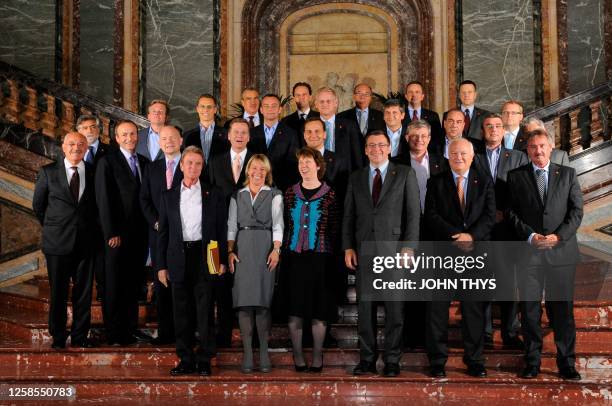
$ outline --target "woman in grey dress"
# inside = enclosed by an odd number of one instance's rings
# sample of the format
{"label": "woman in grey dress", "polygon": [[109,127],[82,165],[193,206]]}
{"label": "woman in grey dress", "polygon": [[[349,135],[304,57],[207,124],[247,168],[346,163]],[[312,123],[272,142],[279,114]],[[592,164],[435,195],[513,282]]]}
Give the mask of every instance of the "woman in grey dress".
{"label": "woman in grey dress", "polygon": [[256,323],[260,347],[260,361],[259,368],[261,372],[270,372],[271,365],[268,353],[268,338],[271,325],[270,307],[272,302],[275,278],[275,270],[279,260],[283,231],[283,218],[282,195],[279,190],[270,186],[272,182],[271,167],[266,155],[256,154],[247,162],[245,187],[235,193],[230,202],[228,220],[228,259],[230,272],[234,273],[233,304],[237,310],[244,352],[241,370],[246,373],[253,372],[252,338],[254,323]]}

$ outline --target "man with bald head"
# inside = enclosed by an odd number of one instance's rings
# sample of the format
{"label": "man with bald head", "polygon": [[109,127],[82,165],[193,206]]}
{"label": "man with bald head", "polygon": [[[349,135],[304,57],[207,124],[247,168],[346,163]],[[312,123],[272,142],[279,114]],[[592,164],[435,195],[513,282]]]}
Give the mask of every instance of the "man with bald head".
{"label": "man with bald head", "polygon": [[[463,137],[465,124],[465,117],[461,110],[455,108],[450,110],[444,115],[443,126],[445,135],[444,140],[439,146],[438,153],[449,159],[448,151],[448,147],[451,141],[458,139]],[[482,142],[477,139],[471,138],[464,138],[472,143],[475,153],[482,151],[483,146]]]}
{"label": "man with bald head", "polygon": [[321,120],[325,123],[325,129],[326,133],[325,142],[325,149],[330,151],[349,160],[351,172],[364,166],[366,162],[364,141],[358,126],[351,121],[337,115],[338,103],[338,98],[336,92],[327,86],[319,89],[315,97],[315,107],[319,111]]}
{"label": "man with bald head", "polygon": [[[445,241],[462,243],[464,248],[471,245],[476,241],[488,241],[495,221],[496,210],[494,189],[490,177],[480,172],[476,166],[472,166],[474,151],[472,143],[462,137],[451,141],[448,148],[450,170],[431,177],[428,182],[425,206],[425,223],[431,234],[433,241]],[[434,377],[446,377],[445,366],[448,356],[448,322],[450,301],[432,301],[427,303],[426,346],[431,369],[430,374]],[[461,303],[464,350],[463,359],[468,368],[468,374],[475,377],[486,377],[483,354],[484,342],[483,301],[464,301]]]}
{"label": "man with bald head", "polygon": [[137,330],[138,314],[138,299],[141,283],[144,279],[144,268],[148,252],[148,227],[140,205],[140,189],[145,168],[148,162],[147,158],[136,153],[138,137],[136,124],[128,120],[119,122],[115,128],[115,139],[119,147],[108,153],[99,162],[95,173],[96,198],[106,248],[105,263],[106,285],[104,303],[106,335],[109,344],[127,345],[137,341],[151,339]]}
{"label": "man with bald head", "polygon": [[[160,148],[164,155],[164,159],[158,160],[152,163],[145,168],[140,191],[140,201],[143,213],[149,226],[149,244],[153,269],[157,265],[158,259],[157,247],[159,223],[159,208],[162,192],[179,184],[183,176],[182,172],[177,169],[179,165],[181,145],[183,141],[179,130],[173,126],[165,126],[160,129],[159,140]],[[157,345],[168,344],[174,341],[174,335],[171,290],[160,283],[156,277],[155,282],[155,288],[157,303],[158,329],[158,337],[152,341]]]}
{"label": "man with bald head", "polygon": [[368,84],[360,83],[355,86],[353,90],[353,100],[356,106],[338,114],[338,117],[352,121],[359,129],[362,136],[373,130],[384,130],[385,128],[383,113],[370,107],[372,99],[372,89]]}
{"label": "man with bald head", "polygon": [[94,231],[97,227],[96,220],[96,206],[94,190],[93,168],[90,164],[83,161],[88,145],[86,137],[76,132],[66,134],[62,143],[64,158],[41,168],[36,181],[32,204],[33,209],[42,226],[42,250],[45,255],[50,288],[49,332],[53,339],[52,347],[56,349],[65,349],[66,338],[68,293],[71,278],[73,282],[71,301],[73,310],[73,320],[70,334],[72,347],[93,347],[87,337],[89,332],[93,273],[92,259],[96,243]]}

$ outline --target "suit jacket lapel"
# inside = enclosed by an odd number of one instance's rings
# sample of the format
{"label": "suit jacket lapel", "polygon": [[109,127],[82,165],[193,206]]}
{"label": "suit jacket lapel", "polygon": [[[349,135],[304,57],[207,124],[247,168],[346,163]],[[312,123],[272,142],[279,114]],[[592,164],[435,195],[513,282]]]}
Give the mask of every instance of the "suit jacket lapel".
{"label": "suit jacket lapel", "polygon": [[[526,170],[526,175],[528,179],[528,182],[531,186],[537,197],[537,199],[536,199],[542,208],[544,204],[540,198],[539,191],[537,185],[536,175],[532,165],[531,162]],[[550,175],[549,178],[550,180]]]}
{"label": "suit jacket lapel", "polygon": [[70,189],[69,183],[67,177],[67,173],[66,168],[64,164],[64,160],[62,159],[58,161],[57,170],[58,181],[62,188],[67,198],[72,202],[77,203],[74,198]]}
{"label": "suit jacket lapel", "polygon": [[465,208],[464,213],[465,218],[470,210],[474,199],[477,194],[477,190],[479,186],[480,181],[475,171],[471,169],[468,176],[467,183],[468,187],[467,188]]}
{"label": "suit jacket lapel", "polygon": [[457,186],[456,186],[452,172],[449,169],[445,175],[446,185],[452,197],[453,205],[458,213],[463,217],[463,212],[462,212],[457,191]]}
{"label": "suit jacket lapel", "polygon": [[548,179],[547,190],[546,190],[544,207],[546,206],[549,200],[549,197],[557,186],[559,179],[559,174],[558,165],[551,162],[549,166]]}
{"label": "suit jacket lapel", "polygon": [[387,170],[378,201],[377,206],[378,206],[383,199],[388,190],[391,188],[391,183],[395,182],[397,172],[396,172],[394,164],[390,162],[388,165]]}
{"label": "suit jacket lapel", "polygon": [[371,208],[373,208],[372,192],[369,185],[370,170],[370,166],[369,165],[364,168],[363,167],[363,172],[360,177],[360,183],[362,188],[367,192],[370,197],[371,198],[367,199]]}

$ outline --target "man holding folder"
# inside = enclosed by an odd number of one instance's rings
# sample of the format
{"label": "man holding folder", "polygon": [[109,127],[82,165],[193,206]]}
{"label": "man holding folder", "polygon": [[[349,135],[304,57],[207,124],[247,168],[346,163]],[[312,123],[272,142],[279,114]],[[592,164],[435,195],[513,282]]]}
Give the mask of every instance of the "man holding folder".
{"label": "man holding folder", "polygon": [[[206,377],[211,374],[210,359],[215,355],[215,341],[213,324],[209,322],[212,291],[212,272],[224,273],[227,254],[227,210],[225,200],[221,191],[199,181],[204,165],[204,155],[198,147],[190,146],[185,149],[180,159],[180,167],[184,177],[180,184],[162,193],[159,218],[158,255],[157,271],[160,282],[167,286],[171,280],[176,341],[176,351],[180,361],[178,365],[170,371],[170,375],[182,375],[196,373]],[[218,256],[220,263],[215,266],[209,266],[207,248],[215,240],[218,245]],[[197,328],[198,343],[193,339]],[[198,349],[193,351],[197,343]]]}

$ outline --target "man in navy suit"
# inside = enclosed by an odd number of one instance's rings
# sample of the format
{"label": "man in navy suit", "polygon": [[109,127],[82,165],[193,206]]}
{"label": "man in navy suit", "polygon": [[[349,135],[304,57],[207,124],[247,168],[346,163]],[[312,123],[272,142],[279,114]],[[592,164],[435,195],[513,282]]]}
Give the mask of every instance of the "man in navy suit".
{"label": "man in navy suit", "polygon": [[161,129],[167,122],[169,118],[169,105],[165,100],[157,99],[150,102],[147,109],[147,117],[150,122],[150,126],[142,129],[138,133],[138,140],[136,148],[136,153],[144,157],[151,162],[158,160],[163,159],[163,153],[160,149],[159,144],[159,133]]}
{"label": "man in navy suit", "polygon": [[138,138],[136,125],[130,121],[122,121],[115,127],[115,138],[119,147],[105,155],[99,162],[95,174],[96,200],[105,243],[105,296],[104,300],[105,324],[108,344],[130,345],[138,340],[151,340],[148,336],[137,329],[138,325],[139,293],[144,276],[144,270],[148,249],[148,226],[140,205],[140,189],[145,168],[149,160],[135,152]]}
{"label": "man in navy suit", "polygon": [[[448,241],[467,246],[472,245],[474,241],[488,241],[495,221],[495,195],[491,179],[483,174],[473,165],[474,151],[472,143],[463,138],[456,138],[449,144],[449,162],[450,170],[430,178],[428,182],[425,206],[425,224],[431,231],[432,241]],[[448,343],[449,300],[433,300],[427,303],[426,322],[426,347],[431,368],[430,373],[432,377],[446,377],[445,367],[448,357]],[[463,360],[467,367],[468,374],[475,377],[485,377],[487,373],[484,364],[483,350],[484,346],[484,329],[483,302],[467,300],[461,302],[464,353]]]}
{"label": "man in navy suit", "polygon": [[93,347],[87,337],[90,326],[90,313],[93,275],[92,256],[96,241],[93,237],[97,228],[93,172],[93,166],[82,161],[87,149],[87,139],[82,135],[73,131],[64,137],[62,147],[65,157],[42,168],[38,175],[33,196],[32,207],[42,226],[43,250],[46,258],[50,289],[49,332],[53,338],[52,347],[56,349],[64,349],[66,340],[67,308],[70,280],[73,280],[72,295],[73,321],[71,331],[71,347]]}
{"label": "man in navy suit", "polygon": [[440,119],[437,112],[423,108],[422,103],[425,97],[422,83],[418,81],[411,81],[406,86],[404,96],[408,104],[406,108],[403,126],[407,127],[408,123],[418,120],[424,120],[429,123],[431,130],[431,142],[429,143],[431,151],[437,151],[444,140],[444,133],[442,129]]}
{"label": "man in navy suit", "polygon": [[311,117],[318,117],[319,113],[311,108],[312,94],[312,89],[309,83],[303,82],[298,82],[294,84],[292,91],[293,99],[296,106],[296,111],[288,115],[282,119],[283,122],[294,130],[298,135],[300,147],[304,146],[304,141],[300,136],[303,131],[305,120]]}
{"label": "man in navy suit", "polygon": [[[180,361],[178,365],[170,371],[170,375],[182,375],[196,372],[206,377],[211,374],[210,360],[215,353],[214,329],[210,321],[212,296],[211,276],[207,263],[207,247],[210,241],[217,241],[219,245],[220,263],[219,273],[224,275],[227,262],[227,208],[225,199],[220,190],[199,182],[204,163],[203,153],[196,147],[192,146],[185,149],[181,157],[180,168],[184,176],[182,183],[162,193],[159,222],[159,258],[156,266],[160,282],[166,286],[171,286],[173,295],[174,317],[176,336],[176,351]],[[196,330],[198,334],[198,350],[194,351]]]}
{"label": "man in navy suit", "polygon": [[298,141],[296,133],[289,127],[283,123],[279,121],[281,111],[280,98],[276,95],[272,94],[268,94],[263,96],[260,109],[263,115],[263,121],[262,125],[256,127],[251,130],[251,142],[254,152],[265,154],[268,158],[272,166],[273,179],[276,186],[282,191],[294,184],[299,180],[299,175],[297,169],[297,162],[295,153],[298,148]]}
{"label": "man in navy suit", "polygon": [[199,124],[194,128],[189,130],[184,133],[184,147],[192,145],[196,146],[202,150],[204,154],[206,164],[215,156],[224,153],[229,149],[229,145],[227,141],[226,131],[223,127],[216,125],[215,120],[218,109],[218,105],[214,96],[207,94],[203,94],[199,96],[196,106],[196,110],[199,117]]}
{"label": "man in navy suit", "polygon": [[[101,127],[100,121],[97,116],[89,115],[81,115],[76,122],[76,128],[78,132],[86,137],[88,145],[87,150],[85,154],[84,161],[90,163],[94,169],[99,161],[106,153],[109,146],[101,142],[99,138]],[[96,235],[97,242],[94,251],[94,275],[97,295],[96,299],[101,302],[104,295],[104,240],[99,226]],[[95,215],[98,222],[96,211]]]}
{"label": "man in navy suit", "polygon": [[241,98],[241,104],[244,109],[242,116],[233,117],[227,120],[224,125],[224,129],[228,129],[233,118],[244,118],[248,122],[251,129],[260,125],[263,121],[263,116],[259,109],[260,105],[259,90],[252,88],[247,88],[242,91]]}
{"label": "man in navy suit", "polygon": [[482,140],[482,135],[481,131],[483,118],[489,111],[476,107],[475,105],[478,95],[476,83],[470,80],[465,80],[460,83],[458,90],[458,96],[460,100],[460,104],[458,107],[464,116],[464,123],[463,136],[473,140]]}
{"label": "man in navy suit", "polygon": [[573,168],[556,164],[551,161],[552,147],[546,130],[536,129],[528,134],[527,149],[531,162],[508,173],[508,186],[510,199],[508,217],[520,241],[527,241],[530,247],[521,257],[519,263],[520,272],[518,283],[521,301],[522,324],[526,366],[520,374],[521,378],[536,378],[540,371],[541,355],[543,344],[541,325],[541,301],[545,289],[547,314],[554,333],[554,339],[557,350],[556,360],[561,379],[578,380],[582,378],[575,368],[575,352],[576,332],[573,305],[575,271],[579,256],[576,234],[583,216],[583,197],[576,173]]}
{"label": "man in navy suit", "polygon": [[385,126],[382,112],[372,108],[370,106],[372,99],[372,90],[370,86],[364,83],[360,83],[355,86],[353,90],[353,100],[356,106],[338,114],[338,117],[351,121],[359,128],[362,138],[370,131],[377,130],[384,130]]}
{"label": "man in navy suit", "polygon": [[[158,249],[157,245],[159,225],[159,210],[162,192],[179,184],[182,179],[183,175],[179,168],[180,152],[182,140],[181,136],[177,128],[173,126],[164,126],[160,131],[160,148],[164,154],[164,159],[155,161],[145,168],[140,193],[140,201],[143,213],[149,226],[149,244],[152,264],[153,268],[158,261]],[[171,290],[162,285],[157,278],[154,284],[157,302],[158,336],[151,342],[157,346],[174,342],[174,333]]]}

